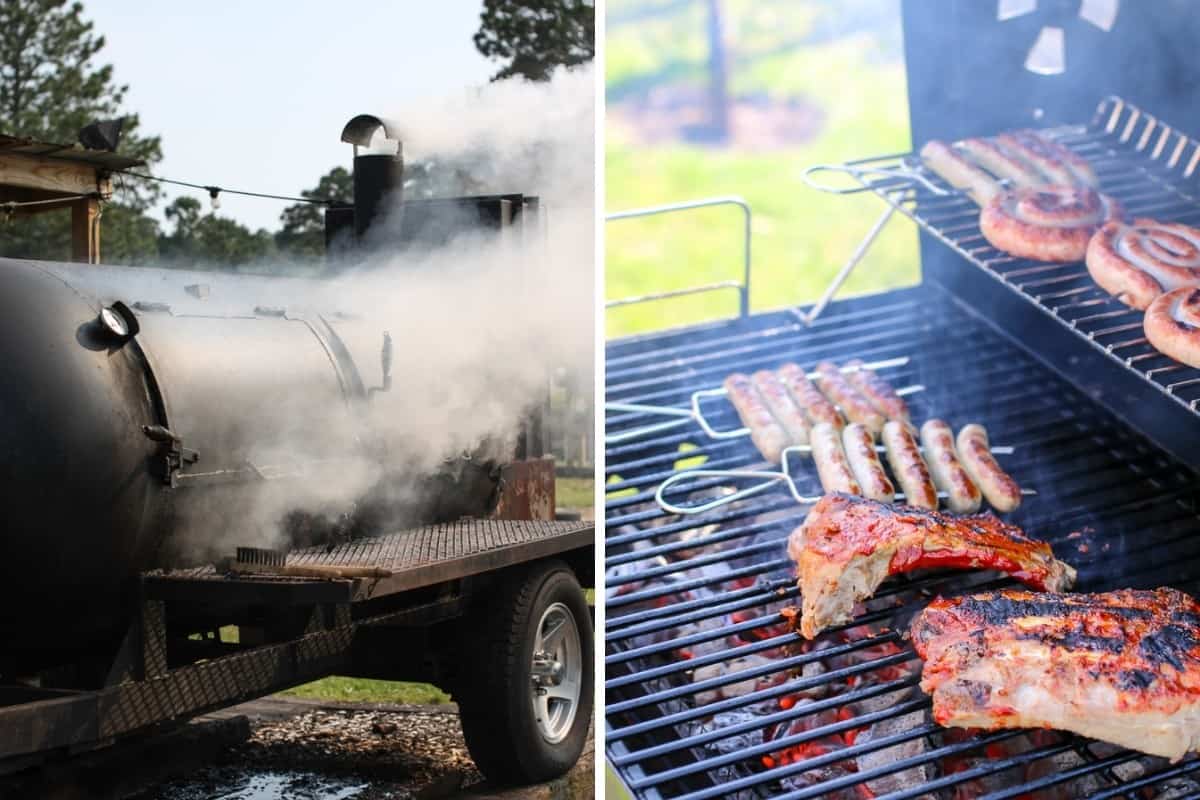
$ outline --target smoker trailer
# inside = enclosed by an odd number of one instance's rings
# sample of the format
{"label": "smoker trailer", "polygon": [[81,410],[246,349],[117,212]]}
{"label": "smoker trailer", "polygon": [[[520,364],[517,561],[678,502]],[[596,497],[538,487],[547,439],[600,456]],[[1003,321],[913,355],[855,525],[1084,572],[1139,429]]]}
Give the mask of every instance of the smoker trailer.
{"label": "smoker trailer", "polygon": [[[993,573],[930,573],[888,580],[853,623],[827,629],[811,644],[793,633],[782,608],[798,605],[798,588],[784,542],[807,513],[783,481],[735,480],[719,471],[762,470],[761,457],[747,438],[724,435],[741,425],[726,399],[705,395],[731,373],[855,358],[892,364],[880,373],[897,387],[924,386],[907,398],[915,418],[984,423],[993,442],[1014,448],[999,460],[1022,486],[1036,490],[1009,519],[1052,545],[1057,555],[1079,568],[1079,591],[1172,586],[1194,594],[1200,589],[1200,372],[1153,351],[1142,334],[1141,315],[1097,288],[1082,263],[1048,264],[1015,258],[992,248],[979,232],[977,205],[924,170],[911,153],[838,165],[842,182],[881,200],[880,227],[901,214],[919,225],[922,281],[917,287],[766,313],[748,313],[750,209],[735,198],[620,213],[609,220],[722,203],[741,207],[745,218],[745,278],[695,289],[738,291],[742,310],[735,319],[611,340],[606,354],[605,715],[607,763],[625,789],[636,798],[780,797],[785,798],[1167,798],[1200,796],[1200,758],[1174,763],[1056,731],[972,732],[940,728],[928,715],[930,700],[919,688],[920,662],[903,633],[913,613],[934,597],[1012,584]],[[913,145],[1034,126],[1086,158],[1130,214],[1200,225],[1200,121],[1195,43],[1198,21],[1185,3],[909,1],[902,5]],[[813,469],[800,464],[791,471],[798,496],[822,493]],[[811,173],[812,184],[832,186],[826,169]]]}
{"label": "smoker trailer", "polygon": [[[191,717],[332,674],[434,682],[458,700],[466,741],[480,769],[495,782],[531,782],[562,774],[579,758],[590,726],[593,678],[591,617],[582,586],[593,586],[593,525],[554,519],[553,462],[541,458],[537,426],[529,423],[515,445],[490,443],[424,472],[388,434],[387,415],[411,412],[426,398],[421,375],[391,376],[393,352],[422,343],[396,341],[361,309],[337,306],[326,281],[0,259],[0,361],[4,366],[0,459],[3,535],[0,539],[0,776],[53,765],[67,756],[184,722]],[[254,537],[281,520],[289,549],[283,569],[260,566],[262,552],[232,562],[236,547],[275,544]],[[464,198],[454,203],[469,209],[509,208],[511,200]]]}

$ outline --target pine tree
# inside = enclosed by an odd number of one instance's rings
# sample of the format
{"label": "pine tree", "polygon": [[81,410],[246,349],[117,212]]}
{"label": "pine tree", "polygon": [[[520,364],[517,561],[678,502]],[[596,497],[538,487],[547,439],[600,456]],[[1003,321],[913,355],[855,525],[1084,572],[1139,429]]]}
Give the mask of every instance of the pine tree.
{"label": "pine tree", "polygon": [[[297,259],[318,260],[325,252],[324,229],[324,205],[312,203],[296,203],[285,208],[281,215],[281,228],[275,235],[275,242],[281,253]],[[353,178],[349,171],[340,166],[334,168],[319,179],[316,188],[302,191],[300,196],[317,200],[324,200],[347,204],[353,202]]]}
{"label": "pine tree", "polygon": [[263,228],[254,232],[230,218],[204,212],[202,202],[194,197],[183,196],[175,199],[164,211],[166,217],[174,226],[173,233],[159,237],[159,248],[164,266],[195,268],[237,269],[251,267],[258,271],[267,271],[270,265],[268,261],[275,251],[271,234]]}
{"label": "pine tree", "polygon": [[[96,63],[106,41],[83,16],[82,4],[65,0],[0,0],[0,132],[47,142],[69,144],[75,142],[80,129],[94,120],[124,116],[125,122],[119,153],[154,163],[161,159],[161,139],[139,133],[139,116],[127,112],[123,105],[128,87],[114,83],[112,66]],[[135,261],[155,255],[157,223],[143,214],[160,196],[156,185],[130,178],[119,182],[115,200],[104,209],[102,220],[102,252],[106,261]],[[69,212],[52,212],[0,224],[0,255],[61,259],[70,256]]]}
{"label": "pine tree", "polygon": [[531,80],[540,81],[548,80],[554,68],[561,65],[574,66],[593,60],[595,47],[595,9],[593,0],[484,0],[480,29],[474,36],[475,47],[487,58],[508,61],[507,65],[492,78],[497,80],[519,75]]}

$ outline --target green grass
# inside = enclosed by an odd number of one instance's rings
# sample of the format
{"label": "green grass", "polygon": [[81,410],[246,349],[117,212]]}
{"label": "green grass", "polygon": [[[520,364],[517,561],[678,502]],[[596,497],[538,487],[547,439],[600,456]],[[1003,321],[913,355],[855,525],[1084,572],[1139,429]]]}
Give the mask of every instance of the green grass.
{"label": "green grass", "polygon": [[594,507],[594,480],[590,478],[577,478],[557,477],[555,486],[556,504],[559,508],[584,509]]}
{"label": "green grass", "polygon": [[312,699],[348,702],[370,702],[404,704],[438,704],[450,702],[450,696],[430,684],[386,681],[332,676],[287,690],[281,694]]}
{"label": "green grass", "polygon": [[[903,151],[910,148],[904,68],[897,54],[882,51],[877,35],[859,31],[801,41],[813,23],[837,10],[828,2],[798,1],[785,3],[728,2],[739,57],[730,79],[736,92],[800,99],[818,109],[822,119],[815,137],[783,149],[753,152],[670,143],[654,146],[641,143],[620,122],[620,101],[611,104],[606,133],[606,204],[609,211],[728,194],[742,195],[754,212],[752,309],[765,310],[815,300],[884,209],[881,201],[871,195],[833,196],[806,187],[801,174],[808,165]],[[606,296],[611,299],[741,277],[740,213],[734,208],[723,208],[608,223],[606,230]],[[628,87],[667,71],[675,81],[702,81],[703,17],[689,11],[610,29],[606,38],[609,99],[622,97]],[[906,219],[894,219],[842,289],[842,296],[914,284],[918,278],[915,228]],[[736,294],[725,292],[614,309],[606,313],[609,337],[736,314]],[[690,70],[670,67],[681,62],[694,64]]]}

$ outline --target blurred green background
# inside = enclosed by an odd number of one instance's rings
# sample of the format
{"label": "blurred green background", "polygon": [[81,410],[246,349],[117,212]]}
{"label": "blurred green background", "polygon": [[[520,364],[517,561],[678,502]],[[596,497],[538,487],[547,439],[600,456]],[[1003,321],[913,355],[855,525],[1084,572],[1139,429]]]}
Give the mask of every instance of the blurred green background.
{"label": "blurred green background", "polygon": [[[608,212],[732,193],[745,197],[754,213],[752,309],[758,311],[814,301],[883,210],[882,201],[872,195],[832,196],[806,187],[801,176],[806,166],[910,150],[899,6],[895,0],[608,0],[606,24],[606,203]],[[740,211],[727,206],[646,219],[615,221],[606,225],[606,296],[613,299],[741,277]],[[897,216],[843,288],[843,296],[913,284],[919,280],[915,227]],[[737,308],[736,292],[722,292],[608,310],[607,335],[611,337],[733,315]]]}

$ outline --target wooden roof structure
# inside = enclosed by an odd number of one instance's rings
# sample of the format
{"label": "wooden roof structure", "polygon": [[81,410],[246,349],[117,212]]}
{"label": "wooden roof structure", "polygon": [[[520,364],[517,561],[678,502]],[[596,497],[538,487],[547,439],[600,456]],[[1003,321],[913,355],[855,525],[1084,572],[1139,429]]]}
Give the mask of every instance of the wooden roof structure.
{"label": "wooden roof structure", "polygon": [[69,208],[72,216],[72,259],[79,262],[98,263],[100,259],[100,204],[112,198],[112,172],[145,165],[143,161],[106,151],[88,150],[78,145],[54,144],[0,134],[0,212],[21,216]]}

